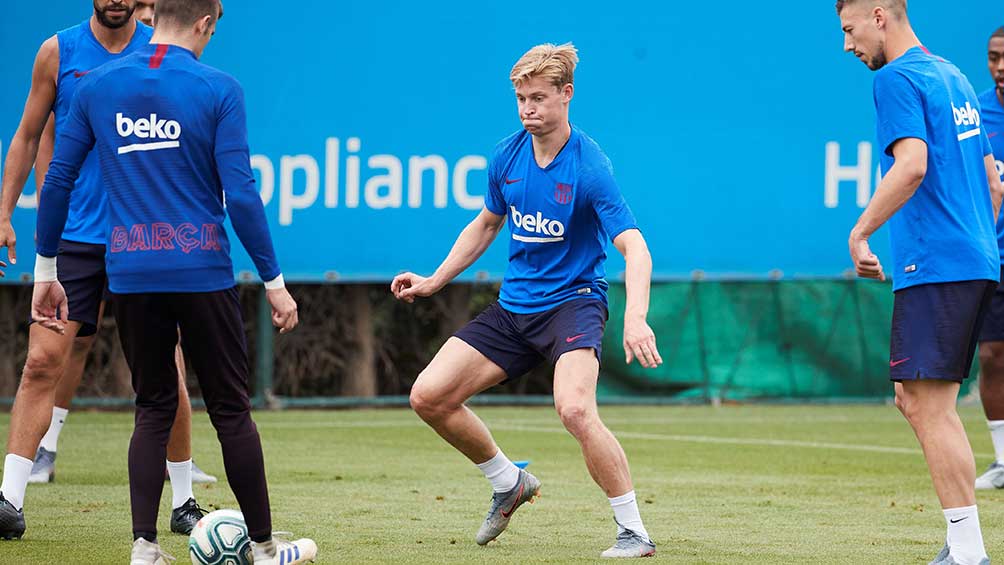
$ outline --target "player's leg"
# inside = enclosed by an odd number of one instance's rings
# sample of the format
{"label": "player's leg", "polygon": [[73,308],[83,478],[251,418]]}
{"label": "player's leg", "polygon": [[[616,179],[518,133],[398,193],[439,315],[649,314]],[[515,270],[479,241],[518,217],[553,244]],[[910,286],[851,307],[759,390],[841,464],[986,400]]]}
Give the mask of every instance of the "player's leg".
{"label": "player's leg", "polygon": [[986,556],[975,499],[975,464],[971,447],[956,408],[960,383],[968,376],[976,349],[979,330],[996,285],[987,281],[966,281],[957,283],[921,285],[896,291],[892,329],[890,378],[896,382],[896,404],[912,427],[921,446],[946,519],[948,555],[958,563],[980,563]]}
{"label": "player's leg", "polygon": [[995,453],[995,459],[988,468],[976,481],[976,489],[1004,488],[1004,341],[981,342],[979,355],[981,368],[979,385],[981,400],[987,420]]}
{"label": "player's leg", "polygon": [[175,362],[178,374],[178,404],[167,447],[167,458],[166,465],[172,491],[172,510],[170,526],[172,532],[186,535],[190,534],[195,525],[206,513],[197,503],[192,489],[194,464],[191,452],[191,422],[192,414],[190,398],[187,389],[185,363],[180,343],[175,350]]}
{"label": "player's leg", "polygon": [[511,316],[497,304],[493,304],[447,341],[412,386],[410,401],[414,411],[444,439],[474,463],[492,484],[493,496],[489,510],[476,536],[476,543],[483,545],[497,538],[506,528],[514,511],[539,493],[540,483],[533,475],[516,467],[498,447],[484,423],[464,404],[470,397],[507,379],[518,377],[543,360],[516,335]]}
{"label": "player's leg", "polygon": [[599,367],[595,349],[579,349],[562,354],[555,367],[554,382],[554,397],[556,409],[563,424],[579,443],[590,475],[605,493],[611,505],[618,528],[618,539],[614,546],[603,553],[604,557],[639,557],[655,554],[655,548],[642,521],[635,494],[627,458],[620,443],[600,419],[596,399],[596,390]]}
{"label": "player's leg", "polygon": [[20,538],[24,531],[23,507],[25,492],[37,447],[51,420],[55,386],[62,372],[71,343],[80,327],[78,322],[70,322],[63,336],[35,324],[30,325],[28,354],[11,413],[6,456],[4,463],[2,484],[0,484],[0,539]]}
{"label": "player's leg", "polygon": [[48,482],[54,479],[57,441],[74,395],[83,375],[87,357],[92,346],[103,311],[107,282],[105,274],[104,245],[99,245],[65,241],[60,241],[59,254],[59,278],[67,295],[69,319],[80,324],[56,386],[54,404],[50,418],[50,424],[38,447],[29,482]]}
{"label": "player's leg", "polygon": [[283,562],[290,565],[314,559],[317,548],[313,541],[304,539],[293,542],[273,540],[270,506],[260,437],[252,417],[248,384],[249,371],[244,329],[236,287],[219,292],[178,294],[176,304],[185,355],[191,362],[198,378],[209,415],[221,445],[227,478],[247,523],[249,536],[254,545],[255,563],[263,562],[270,563],[285,549],[298,549],[299,558]]}
{"label": "player's leg", "polygon": [[979,389],[981,400],[987,420],[995,453],[995,459],[981,476],[976,479],[975,485],[977,489],[1004,488],[1004,293],[999,288],[993,298],[981,330],[979,351],[980,369]]}
{"label": "player's leg", "polygon": [[114,297],[113,305],[123,351],[132,374],[133,387],[136,393],[135,427],[130,443],[128,456],[130,491],[134,540],[143,539],[154,544],[157,540],[157,516],[164,483],[163,477],[167,443],[177,407],[178,389],[177,373],[174,363],[174,352],[177,341],[177,322],[171,302],[171,295],[145,294],[121,294]]}
{"label": "player's leg", "polygon": [[59,437],[67,417],[75,392],[81,381],[87,358],[95,338],[93,334],[85,336],[78,335],[72,342],[71,349],[60,378],[55,388],[55,395],[50,424],[38,447],[29,479],[29,483],[45,483],[55,481],[55,463]]}
{"label": "player's leg", "polygon": [[504,371],[473,347],[457,337],[450,337],[417,379],[411,389],[410,402],[416,413],[445,440],[476,464],[487,461],[498,453],[499,449],[486,426],[464,403],[472,396],[505,380],[506,376]]}

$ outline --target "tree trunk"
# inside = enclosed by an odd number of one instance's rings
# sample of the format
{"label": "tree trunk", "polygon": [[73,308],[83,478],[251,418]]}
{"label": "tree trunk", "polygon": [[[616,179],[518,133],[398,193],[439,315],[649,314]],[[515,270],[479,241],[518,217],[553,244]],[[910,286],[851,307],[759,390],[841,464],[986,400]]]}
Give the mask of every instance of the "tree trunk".
{"label": "tree trunk", "polygon": [[347,336],[353,346],[348,356],[347,371],[341,391],[343,396],[366,397],[376,397],[378,392],[378,386],[375,362],[375,339],[371,305],[367,285],[350,285],[345,288],[345,299],[349,302],[348,307],[351,315],[353,335]]}

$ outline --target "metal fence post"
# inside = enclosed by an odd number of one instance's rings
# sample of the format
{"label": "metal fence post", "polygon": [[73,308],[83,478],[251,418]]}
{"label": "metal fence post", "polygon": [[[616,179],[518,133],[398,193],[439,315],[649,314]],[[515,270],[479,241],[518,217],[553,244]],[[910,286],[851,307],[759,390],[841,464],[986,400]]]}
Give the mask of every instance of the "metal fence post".
{"label": "metal fence post", "polygon": [[274,334],[271,321],[271,308],[267,299],[266,291],[263,287],[259,290],[256,349],[257,354],[256,365],[256,382],[255,393],[251,403],[257,408],[262,408],[267,406],[272,393],[274,370]]}

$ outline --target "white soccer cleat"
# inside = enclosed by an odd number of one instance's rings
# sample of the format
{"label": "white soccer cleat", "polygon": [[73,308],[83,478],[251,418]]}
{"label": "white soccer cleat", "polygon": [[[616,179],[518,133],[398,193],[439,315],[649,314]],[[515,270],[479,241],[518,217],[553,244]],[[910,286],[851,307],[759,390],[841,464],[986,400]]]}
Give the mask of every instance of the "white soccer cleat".
{"label": "white soccer cleat", "polygon": [[982,475],[975,480],[975,489],[980,490],[991,490],[1004,488],[1004,464],[994,461]]}
{"label": "white soccer cleat", "polygon": [[253,560],[254,565],[295,565],[309,562],[313,563],[317,555],[317,545],[313,540],[304,538],[293,541],[288,541],[275,535],[290,534],[286,532],[274,532],[271,540],[259,543],[252,542]]}
{"label": "white soccer cleat", "polygon": [[218,478],[205,472],[196,465],[193,458],[191,474],[192,482],[200,484],[207,483],[214,483],[218,482]]}
{"label": "white soccer cleat", "polygon": [[168,565],[175,560],[175,558],[163,552],[158,544],[150,542],[143,538],[139,538],[134,541],[131,556],[130,565]]}

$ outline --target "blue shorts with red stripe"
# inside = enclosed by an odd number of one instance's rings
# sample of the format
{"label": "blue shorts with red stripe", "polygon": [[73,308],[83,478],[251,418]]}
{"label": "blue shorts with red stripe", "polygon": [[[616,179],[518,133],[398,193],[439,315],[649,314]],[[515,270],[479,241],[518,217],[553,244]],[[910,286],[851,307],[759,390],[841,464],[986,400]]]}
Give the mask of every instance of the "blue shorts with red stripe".
{"label": "blue shorts with red stripe", "polygon": [[530,314],[511,313],[495,302],[454,335],[471,346],[505,371],[507,377],[506,382],[518,378],[547,359],[553,365],[563,353],[579,349],[594,349],[598,361],[601,357],[602,339],[608,312],[603,301],[593,298],[579,298],[570,300],[543,312]]}
{"label": "blue shorts with red stripe", "polygon": [[901,289],[895,293],[891,336],[890,379],[896,381],[931,379],[961,382],[969,375],[979,338],[979,333],[998,283],[990,280],[973,280],[957,282],[926,284]]}

